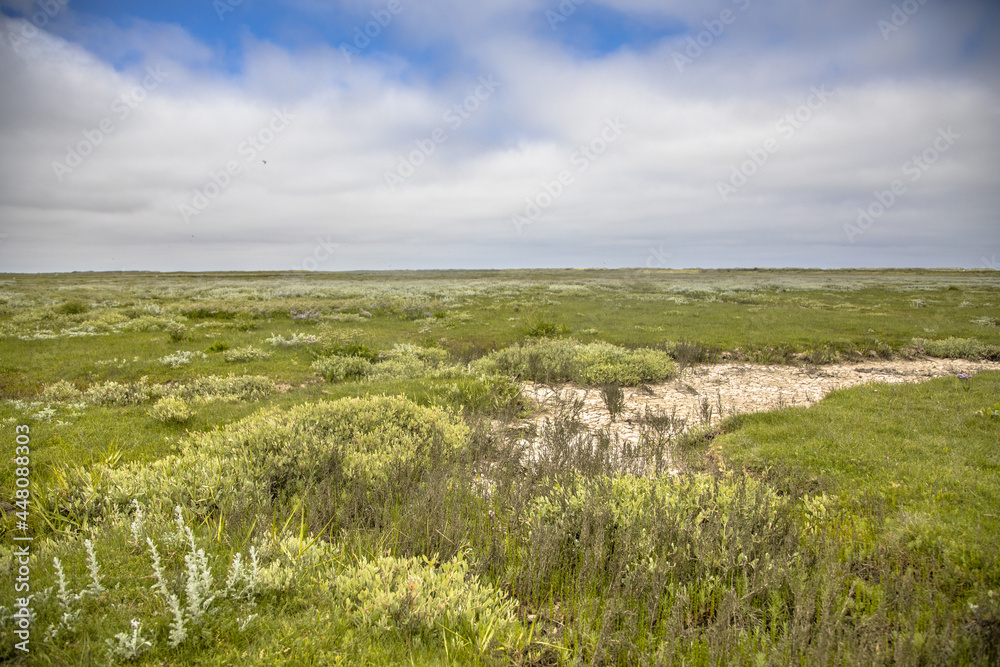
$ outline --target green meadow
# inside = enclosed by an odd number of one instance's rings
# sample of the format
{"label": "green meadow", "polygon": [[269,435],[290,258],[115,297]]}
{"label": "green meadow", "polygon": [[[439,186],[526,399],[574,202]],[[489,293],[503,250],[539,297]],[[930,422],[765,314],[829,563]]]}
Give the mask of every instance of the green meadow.
{"label": "green meadow", "polygon": [[692,365],[725,362],[807,365],[926,358],[1000,361],[1000,277],[993,271],[903,270],[537,270],[358,273],[0,274],[0,423],[6,464],[0,468],[0,660],[15,665],[843,665],[998,664],[1000,654],[1000,372],[835,391],[812,407],[736,416],[678,434],[668,413],[632,415],[642,426],[639,444],[622,443],[606,430],[588,431],[571,401],[539,420],[521,391],[525,381],[600,387],[609,405],[620,388],[670,382]]}

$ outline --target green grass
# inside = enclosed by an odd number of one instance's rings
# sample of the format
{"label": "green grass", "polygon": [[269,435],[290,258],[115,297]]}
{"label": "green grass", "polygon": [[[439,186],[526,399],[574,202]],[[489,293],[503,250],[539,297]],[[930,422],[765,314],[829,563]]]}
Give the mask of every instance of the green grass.
{"label": "green grass", "polygon": [[1000,373],[988,371],[965,383],[953,378],[939,379],[916,385],[875,385],[834,392],[815,407],[736,417],[725,426],[727,433],[712,443],[732,466],[767,472],[794,493],[827,493],[837,498],[845,507],[885,515],[878,536],[948,563],[956,572],[990,587],[1000,586],[1000,420],[978,413],[994,406],[1000,393]]}
{"label": "green grass", "polygon": [[[9,618],[0,625],[0,661],[29,665],[105,664],[106,643],[138,619],[149,642],[135,664],[325,665],[790,664],[995,664],[1000,658],[1000,422],[996,416],[1000,373],[981,373],[967,385],[951,377],[918,385],[874,385],[835,392],[814,407],[730,418],[716,431],[700,431],[680,443],[689,467],[680,477],[635,478],[629,470],[661,468],[667,432],[652,418],[645,440],[623,460],[610,438],[587,433],[570,405],[556,411],[540,434],[540,450],[529,457],[518,421],[526,409],[513,380],[571,378],[612,392],[621,385],[670,377],[678,368],[725,358],[795,364],[920,355],[984,359],[1000,347],[1000,282],[995,271],[723,271],[541,271],[308,274],[142,274],[0,275],[0,431],[10,444],[15,424],[31,427],[32,592],[38,593],[30,656],[15,652]],[[146,535],[157,544],[170,590],[185,603],[190,551],[167,510],[155,513],[159,481],[137,490],[146,527],[134,530],[135,508],[109,503],[111,484],[185,450],[184,468],[155,481],[187,479],[204,494],[210,480],[197,455],[199,442],[230,470],[242,459],[226,455],[225,443],[241,421],[320,402],[383,394],[444,410],[469,428],[462,444],[384,488],[344,478],[332,453],[320,476],[306,458],[335,444],[296,436],[274,441],[282,456],[214,491],[216,503],[189,501],[182,514],[211,567],[214,613],[187,625],[187,640],[169,647],[172,615],[154,577]],[[193,416],[180,424],[156,419],[153,398],[124,408],[43,400],[44,388],[66,379],[82,392],[111,380],[165,391],[207,376],[264,375],[273,389],[255,400],[185,400]],[[385,623],[348,609],[365,563],[384,557],[411,564],[397,586],[360,606],[390,610]],[[220,595],[236,554],[247,560],[253,545],[265,571],[249,597]],[[0,523],[0,606],[11,608],[17,565],[11,556],[14,516]],[[326,381],[313,363],[336,355],[360,356],[372,364],[365,379]],[[507,596],[515,611],[498,622],[484,609],[467,609],[454,618],[421,609],[458,608],[478,594]],[[84,538],[94,543],[104,591],[73,597],[90,583]],[[0,467],[0,500],[14,501],[15,465]],[[392,430],[388,412],[369,421],[370,446]],[[461,558],[469,565],[469,578],[436,580]],[[200,354],[174,369],[158,360],[180,350]],[[53,556],[65,568],[69,596],[60,602]],[[268,338],[314,336],[315,343],[276,347]],[[269,358],[225,361],[251,345]],[[319,311],[318,323],[291,319],[291,312]],[[238,481],[247,494],[220,502]],[[314,435],[316,422],[290,426]],[[72,612],[53,640],[44,636]]]}

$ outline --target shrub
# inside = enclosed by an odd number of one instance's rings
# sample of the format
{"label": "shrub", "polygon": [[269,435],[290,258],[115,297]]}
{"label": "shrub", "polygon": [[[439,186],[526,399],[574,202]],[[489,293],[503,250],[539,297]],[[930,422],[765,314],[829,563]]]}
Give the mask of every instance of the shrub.
{"label": "shrub", "polygon": [[616,384],[605,384],[600,387],[600,391],[602,399],[607,409],[612,422],[616,421],[619,415],[623,412],[626,402],[624,393],[620,386]]}
{"label": "shrub", "polygon": [[270,353],[257,349],[252,346],[226,351],[223,356],[226,362],[243,362],[270,358]]}
{"label": "shrub", "polygon": [[1000,346],[985,344],[975,339],[949,337],[943,340],[931,340],[920,338],[911,339],[911,344],[918,353],[922,353],[932,357],[945,358],[961,358],[973,360],[984,359],[1000,359]]}
{"label": "shrub", "polygon": [[397,344],[390,350],[379,354],[376,359],[376,363],[370,363],[367,348],[360,349],[358,355],[338,355],[317,359],[311,366],[331,382],[349,379],[369,379],[374,381],[408,379],[443,373],[445,375],[460,375],[462,371],[453,367],[450,374],[445,366],[448,356],[447,351],[439,348],[426,348],[403,344]]}
{"label": "shrub", "polygon": [[138,332],[159,331],[167,331],[171,325],[176,325],[181,328],[176,329],[181,335],[177,338],[172,338],[175,342],[184,338],[184,329],[182,325],[167,318],[148,315],[142,315],[122,325],[120,329]]}
{"label": "shrub", "polygon": [[290,314],[291,320],[313,323],[319,323],[322,314],[317,310],[291,310]]}
{"label": "shrub", "polygon": [[376,380],[403,379],[423,377],[442,367],[448,359],[448,352],[440,348],[427,348],[403,344],[397,344],[390,350],[379,355],[381,361],[372,367],[371,379]]}
{"label": "shrub", "polygon": [[482,636],[479,628],[492,628],[499,636],[516,626],[515,605],[507,596],[486,584],[482,584],[470,571],[461,551],[453,560],[441,563],[427,557],[406,559],[383,557],[372,560],[365,558],[334,579],[333,588],[339,604],[353,623],[362,628],[380,631],[399,630],[419,633],[435,631],[442,626],[456,634],[474,640]]}
{"label": "shrub", "polygon": [[173,368],[188,364],[194,358],[199,357],[203,359],[208,356],[201,352],[179,351],[169,355],[167,355],[159,359],[160,362]]}
{"label": "shrub", "polygon": [[55,308],[55,312],[64,315],[71,315],[82,314],[88,311],[87,305],[80,301],[68,301]]}
{"label": "shrub", "polygon": [[181,452],[144,466],[135,464],[97,474],[78,470],[83,479],[69,482],[69,497],[60,499],[84,513],[92,514],[129,504],[135,496],[156,503],[161,510],[178,505],[239,512],[251,507],[262,508],[298,498],[337,505],[348,487],[361,488],[365,494],[392,493],[401,483],[416,483],[436,455],[454,452],[464,443],[466,427],[439,408],[423,407],[401,397],[343,398],[335,402],[302,404],[286,411],[272,407],[218,431],[198,435],[183,444]]}
{"label": "shrub", "polygon": [[272,346],[287,347],[303,345],[319,343],[319,339],[316,335],[295,333],[286,339],[281,334],[275,334],[264,341]]}
{"label": "shrub", "polygon": [[533,319],[523,330],[526,337],[535,338],[558,337],[567,335],[571,332],[566,325],[558,325],[552,322],[547,321],[542,318]]}
{"label": "shrub", "polygon": [[624,476],[581,479],[565,486],[558,485],[532,502],[527,521],[529,534],[520,557],[519,585],[523,589],[544,592],[557,581],[561,587],[578,578],[578,585],[624,587],[620,594],[629,598],[637,611],[665,604],[675,619],[705,619],[721,598],[723,589],[730,584],[745,601],[774,586],[781,573],[798,558],[792,504],[765,484],[745,476],[735,477],[727,473],[722,479],[706,475],[648,478]]}
{"label": "shrub", "polygon": [[312,368],[330,382],[336,382],[344,380],[354,380],[366,378],[372,373],[372,364],[364,358],[351,356],[335,356],[320,358],[313,362]]}
{"label": "shrub", "polygon": [[182,324],[175,322],[170,322],[165,326],[165,330],[168,334],[172,342],[178,342],[187,338],[187,328]]}
{"label": "shrub", "polygon": [[191,408],[184,400],[175,396],[168,396],[157,401],[151,409],[151,416],[158,421],[169,423],[182,423],[188,421],[193,415]]}
{"label": "shrub", "polygon": [[65,380],[61,380],[51,385],[46,386],[42,393],[43,400],[47,402],[78,402],[82,400],[83,394],[75,385]]}
{"label": "shrub", "polygon": [[488,374],[505,373],[523,379],[548,382],[557,381],[572,381],[589,385],[616,384],[624,386],[635,386],[643,383],[661,381],[673,376],[677,367],[666,352],[648,349],[629,350],[603,342],[583,344],[571,339],[559,340],[546,339],[505,348],[473,363],[472,369]]}
{"label": "shrub", "polygon": [[260,400],[268,396],[275,389],[272,382],[268,377],[243,375],[239,376],[230,375],[226,377],[214,376],[202,376],[183,384],[174,384],[155,389],[167,396],[174,396],[187,400],[195,400],[210,401],[214,400],[235,401],[245,401],[250,402]]}
{"label": "shrub", "polygon": [[94,405],[124,407],[142,404],[151,398],[151,388],[143,381],[126,384],[111,381],[104,383],[92,385],[86,392],[85,397],[88,402]]}
{"label": "shrub", "polygon": [[514,415],[522,413],[527,406],[520,384],[507,375],[493,375],[476,377],[462,377],[450,386],[446,398],[447,404],[460,411],[467,412],[483,411],[495,414],[502,413]]}

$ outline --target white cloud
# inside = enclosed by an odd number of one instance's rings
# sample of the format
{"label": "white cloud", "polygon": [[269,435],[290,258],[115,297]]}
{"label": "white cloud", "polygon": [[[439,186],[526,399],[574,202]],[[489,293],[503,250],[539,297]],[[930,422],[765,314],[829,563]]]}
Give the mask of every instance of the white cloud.
{"label": "white cloud", "polygon": [[[425,45],[445,36],[469,62],[437,77],[426,76],[415,60],[372,53],[346,61],[334,44],[287,48],[247,35],[239,74],[229,75],[209,68],[213,51],[178,27],[137,21],[125,26],[71,16],[66,40],[42,31],[20,55],[0,45],[0,73],[6,93],[0,102],[0,225],[8,236],[0,250],[3,270],[291,268],[329,236],[341,245],[323,269],[532,265],[646,265],[651,246],[666,244],[678,265],[821,265],[978,264],[983,248],[996,248],[1000,140],[994,131],[1000,108],[998,81],[968,54],[967,39],[977,7],[963,4],[948,22],[929,4],[886,43],[876,28],[878,8],[752,4],[704,54],[679,73],[671,56],[685,41],[671,37],[647,51],[625,50],[599,58],[580,58],[546,35],[517,30],[549,5],[520,0],[478,8],[455,1],[410,5],[398,17],[396,41]],[[903,172],[904,162],[926,149],[945,126],[962,136],[853,246],[842,227]],[[624,0],[606,5],[699,25],[733,3],[663,5]],[[510,219],[563,170],[571,170],[574,179],[537,220],[518,235]],[[448,138],[394,193],[386,187],[385,176],[440,127]],[[570,156],[618,117],[628,128],[581,174]],[[724,202],[717,187],[770,139],[780,147]],[[223,172],[231,160],[240,170],[204,211],[185,222],[179,210]],[[457,128],[445,121],[445,110],[467,99],[481,75],[501,83]],[[823,85],[836,92],[790,135],[776,124]],[[84,145],[106,118],[114,125],[81,163],[59,181],[52,162],[66,162],[67,147]],[[266,132],[276,108],[295,115],[291,123],[259,149],[247,150],[246,138]],[[933,57],[914,46],[932,29],[942,49]],[[76,44],[98,34],[109,42],[100,56]],[[161,83],[142,89],[150,68],[165,73]],[[128,54],[129,67],[117,70],[108,61]],[[3,34],[18,28],[19,20],[3,18]],[[382,5],[358,2],[359,11]]]}

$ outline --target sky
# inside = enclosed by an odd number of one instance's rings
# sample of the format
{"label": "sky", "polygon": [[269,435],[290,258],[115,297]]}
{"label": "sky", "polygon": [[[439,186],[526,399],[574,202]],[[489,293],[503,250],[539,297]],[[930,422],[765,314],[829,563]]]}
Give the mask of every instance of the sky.
{"label": "sky", "polygon": [[181,0],[141,3],[118,0],[0,0],[0,272],[272,270],[328,271],[406,269],[576,267],[955,267],[1000,269],[1000,4],[994,0],[772,0],[342,0]]}

